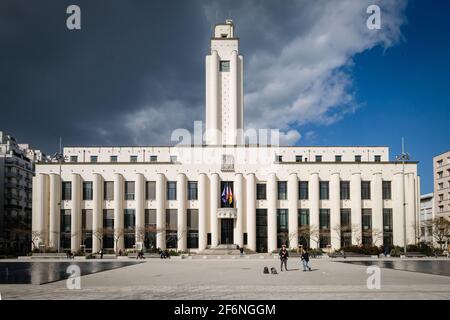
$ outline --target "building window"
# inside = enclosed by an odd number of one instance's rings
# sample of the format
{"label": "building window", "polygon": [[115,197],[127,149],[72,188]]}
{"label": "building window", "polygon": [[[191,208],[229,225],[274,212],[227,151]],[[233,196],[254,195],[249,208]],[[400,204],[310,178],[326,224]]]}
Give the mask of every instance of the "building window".
{"label": "building window", "polygon": [[299,199],[302,200],[308,200],[309,196],[308,191],[308,181],[299,181]]}
{"label": "building window", "polygon": [[439,183],[438,186],[438,190],[444,189],[443,188],[443,183]]}
{"label": "building window", "polygon": [[78,157],[76,156],[70,156],[70,162],[74,163],[78,162]]}
{"label": "building window", "polygon": [[382,184],[382,196],[383,200],[391,200],[392,195],[391,194],[391,181],[383,181]]}
{"label": "building window", "polygon": [[340,199],[343,200],[349,200],[350,198],[350,182],[348,181],[340,181]]}
{"label": "building window", "polygon": [[145,224],[144,247],[152,249],[156,249],[156,209],[145,209]]}
{"label": "building window", "polygon": [[135,209],[124,209],[124,229],[131,229],[135,227]]}
{"label": "building window", "polygon": [[114,210],[112,209],[104,209],[103,212],[103,227],[104,231],[103,236],[103,247],[106,248],[113,248],[114,246]]}
{"label": "building window", "polygon": [[336,155],[335,158],[335,162],[342,162],[342,156],[340,155]]}
{"label": "building window", "polygon": [[130,162],[134,163],[137,162],[138,157],[135,155],[131,155],[130,158]]}
{"label": "building window", "polygon": [[90,155],[90,162],[94,163],[98,162],[98,156],[96,156],[92,155],[91,157]]}
{"label": "building window", "polygon": [[386,232],[392,232],[393,228],[393,223],[392,208],[383,208],[383,231]]}
{"label": "building window", "polygon": [[156,182],[154,181],[147,181],[146,184],[146,200],[155,200],[156,198]]}
{"label": "building window", "polygon": [[115,155],[111,156],[110,157],[110,162],[115,162],[113,163],[118,162],[118,157]]}
{"label": "building window", "polygon": [[281,155],[276,155],[276,162],[282,162],[283,160],[283,156]]}
{"label": "building window", "polygon": [[72,185],[70,181],[65,181],[67,182],[62,182],[62,200],[71,200],[71,187]]}
{"label": "building window", "polygon": [[307,226],[309,225],[309,209],[299,209],[298,212],[298,227]]}
{"label": "building window", "polygon": [[83,200],[92,200],[93,198],[93,183],[90,181],[86,181],[84,182],[83,183]]}
{"label": "building window", "polygon": [[374,157],[374,161],[377,162],[381,162],[381,156],[379,155],[375,155]]}
{"label": "building window", "polygon": [[329,181],[320,181],[319,184],[319,199],[322,200],[328,200],[329,198]]}
{"label": "building window", "polygon": [[277,245],[279,249],[283,244],[284,244],[288,246],[289,244],[288,223],[288,209],[277,209]]}
{"label": "building window", "polygon": [[300,155],[296,155],[296,159],[295,157],[296,162],[302,162],[302,156]]}
{"label": "building window", "polygon": [[351,209],[341,209],[340,214],[340,233],[341,247],[346,247],[351,246]]}
{"label": "building window", "polygon": [[362,181],[361,184],[361,199],[364,200],[370,200],[371,198],[371,192],[370,185],[370,181]]}
{"label": "building window", "polygon": [[93,232],[92,228],[93,218],[93,211],[90,209],[82,209],[82,216],[81,235],[82,243],[85,247],[85,249],[92,249],[92,240]]}
{"label": "building window", "polygon": [[441,171],[437,173],[438,175],[438,179],[441,179],[443,176],[443,171]]}
{"label": "building window", "polygon": [[153,155],[151,156],[150,157],[150,162],[157,162],[157,156]]}
{"label": "building window", "polygon": [[60,211],[60,245],[62,249],[70,249],[71,247],[71,210],[64,209]]}
{"label": "building window", "polygon": [[167,200],[177,200],[176,183],[176,181],[168,181],[167,184]]}
{"label": "building window", "polygon": [[319,244],[320,248],[325,248],[329,246],[331,241],[330,220],[330,210],[328,209],[320,209],[319,216]]}
{"label": "building window", "polygon": [[287,182],[285,181],[279,181],[277,182],[278,186],[278,200],[287,200]]}
{"label": "building window", "polygon": [[177,242],[178,238],[177,231],[177,210],[175,209],[166,209],[166,247],[169,248],[173,248],[173,249],[177,248]]}
{"label": "building window", "polygon": [[439,201],[443,201],[444,199],[444,195],[442,194],[437,195],[439,196]]}
{"label": "building window", "polygon": [[361,155],[355,155],[355,162],[361,162]]}
{"label": "building window", "polygon": [[256,199],[259,200],[266,200],[266,184],[264,183],[259,183],[256,185],[257,189]]}
{"label": "building window", "polygon": [[230,61],[226,60],[222,60],[221,62],[220,60],[220,72],[229,72],[230,70]]}
{"label": "building window", "polygon": [[198,209],[187,209],[187,248],[198,248],[198,216]]}
{"label": "building window", "polygon": [[316,155],[315,157],[315,161],[318,162],[322,162],[322,156],[320,155]]}
{"label": "building window", "polygon": [[372,244],[372,210],[370,209],[362,209],[362,244],[365,246],[371,246]]}
{"label": "building window", "polygon": [[176,163],[177,161],[177,156],[170,156],[170,162],[172,163]]}
{"label": "building window", "polygon": [[197,200],[198,198],[198,186],[197,181],[188,181],[188,200]]}
{"label": "building window", "polygon": [[437,160],[437,166],[440,167],[443,165],[443,160],[439,160],[438,162]]}
{"label": "building window", "polygon": [[114,200],[114,182],[112,181],[105,181],[104,184],[104,200]]}
{"label": "building window", "polygon": [[124,200],[135,200],[135,182],[133,181],[125,181],[125,195]]}

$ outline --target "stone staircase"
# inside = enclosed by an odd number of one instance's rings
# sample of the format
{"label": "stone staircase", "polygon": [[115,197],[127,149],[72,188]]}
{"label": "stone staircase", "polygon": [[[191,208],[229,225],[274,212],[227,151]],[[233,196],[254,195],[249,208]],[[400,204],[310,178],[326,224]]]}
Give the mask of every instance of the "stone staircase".
{"label": "stone staircase", "polygon": [[[208,248],[203,251],[198,254],[200,255],[240,255],[240,253],[239,249],[237,249],[236,245],[229,245],[221,244],[216,247],[212,248]],[[252,250],[244,249],[244,253],[247,254],[251,254],[255,253]]]}

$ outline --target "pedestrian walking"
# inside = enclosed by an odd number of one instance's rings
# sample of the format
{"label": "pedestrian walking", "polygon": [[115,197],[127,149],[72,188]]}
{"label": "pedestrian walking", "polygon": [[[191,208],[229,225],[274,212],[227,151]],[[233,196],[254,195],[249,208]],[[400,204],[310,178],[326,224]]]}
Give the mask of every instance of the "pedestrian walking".
{"label": "pedestrian walking", "polygon": [[308,264],[309,262],[309,254],[307,250],[308,249],[304,249],[302,254],[301,256],[301,260],[303,264],[303,271],[311,271],[311,269]]}
{"label": "pedestrian walking", "polygon": [[288,272],[287,266],[287,262],[289,254],[287,248],[286,250],[286,245],[282,245],[282,249],[280,250],[279,255],[281,263],[281,271],[283,271],[283,263],[285,267],[286,272],[287,270]]}

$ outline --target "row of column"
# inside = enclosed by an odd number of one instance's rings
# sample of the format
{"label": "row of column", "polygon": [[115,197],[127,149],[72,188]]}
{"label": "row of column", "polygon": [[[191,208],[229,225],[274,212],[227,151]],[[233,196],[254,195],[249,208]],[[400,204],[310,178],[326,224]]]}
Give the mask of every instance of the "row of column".
{"label": "row of column", "polygon": [[[41,240],[51,247],[58,248],[60,235],[60,218],[61,180],[58,174],[38,174],[33,181],[33,231],[39,231]],[[415,243],[416,207],[418,182],[412,174],[394,174],[392,193],[393,213],[393,244],[403,246],[405,228],[408,243]],[[254,173],[246,174],[246,185],[242,173],[236,173],[234,183],[234,190],[237,215],[234,232],[235,243],[243,247],[244,217],[246,218],[247,248],[256,251],[256,179]],[[220,207],[220,175],[214,172],[210,177],[210,189],[208,193],[206,174],[202,173],[198,177],[199,250],[204,250],[207,246],[207,228],[211,234],[211,248],[219,244],[219,220],[216,209]],[[269,173],[267,181],[267,239],[269,252],[277,249],[277,215],[278,201],[277,178],[275,173]],[[382,175],[380,171],[372,175],[371,192],[373,240],[375,245],[382,245],[383,220]],[[71,218],[71,248],[81,248],[81,208],[82,180],[79,174],[73,173],[71,179],[72,185]],[[340,237],[336,234],[340,228],[340,174],[336,172],[331,174],[329,192],[330,224],[332,248],[340,248]],[[362,222],[361,214],[363,205],[361,197],[361,173],[354,173],[350,180],[351,223],[353,229],[361,232],[352,232],[352,244],[361,243]],[[166,205],[166,180],[164,174],[157,174],[156,185],[156,201],[157,247],[166,249]],[[298,178],[296,173],[291,173],[288,179],[288,202],[289,218],[288,222],[290,247],[298,247]],[[120,233],[124,226],[124,177],[116,172],[114,176],[114,228],[119,236],[115,246],[116,250],[124,249],[124,237]],[[135,197],[136,241],[142,241],[142,230],[145,224],[145,177],[137,172],[135,180]],[[103,226],[103,177],[99,174],[93,174],[93,230],[101,230]],[[312,230],[319,230],[319,173],[312,173],[309,177],[309,199],[310,225]],[[177,200],[177,222],[178,250],[186,251],[187,246],[187,201]],[[181,173],[177,175],[177,185],[178,199],[186,199],[187,181],[185,174]],[[98,252],[102,246],[98,237],[92,236],[93,251]],[[209,218],[209,229],[207,225],[208,204],[207,195],[210,203]],[[318,246],[318,242],[311,242],[311,246]],[[403,213],[405,207],[406,225]]]}

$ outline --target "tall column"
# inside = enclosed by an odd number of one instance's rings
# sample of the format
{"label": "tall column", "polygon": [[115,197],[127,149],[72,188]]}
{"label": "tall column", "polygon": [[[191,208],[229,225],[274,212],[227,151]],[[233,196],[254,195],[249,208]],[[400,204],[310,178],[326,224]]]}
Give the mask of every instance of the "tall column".
{"label": "tall column", "polygon": [[166,221],[165,216],[165,203],[166,199],[165,192],[166,188],[165,183],[165,177],[163,173],[158,173],[156,183],[156,204],[157,228],[156,237],[157,247],[163,250],[167,249],[166,248],[166,229],[165,225]]}
{"label": "tall column", "polygon": [[268,252],[270,253],[277,249],[277,179],[275,173],[271,173],[268,175],[267,202],[268,206],[267,221],[268,227],[267,225],[268,235]]}
{"label": "tall column", "polygon": [[50,209],[49,230],[49,246],[59,251],[60,239],[60,214],[61,184],[61,180],[59,175],[55,174],[50,174],[50,201],[49,205]]}
{"label": "tall column", "polygon": [[403,191],[404,181],[402,172],[397,172],[399,173],[394,174],[393,187],[393,241],[394,245],[404,247],[404,216],[403,212],[404,206],[404,193]]}
{"label": "tall column", "polygon": [[416,210],[415,215],[416,231],[416,242],[420,234],[420,197],[421,193],[420,188],[420,176],[416,176],[416,188],[415,197]]}
{"label": "tall column", "polygon": [[415,200],[415,181],[413,173],[407,173],[405,180],[407,184],[406,189],[406,203],[407,201],[406,210],[406,220],[407,244],[414,244],[416,235],[415,232],[416,225],[415,222],[416,205]]}
{"label": "tall column", "polygon": [[243,221],[245,212],[244,193],[243,180],[243,176],[240,172],[235,175],[235,196],[237,213],[237,217],[234,232],[234,242],[241,247],[245,246],[244,245],[243,236]]}
{"label": "tall column", "polygon": [[333,250],[340,249],[341,245],[340,241],[342,236],[341,232],[340,213],[340,177],[339,172],[335,172],[331,174],[330,185],[330,225],[331,247]]}
{"label": "tall column", "polygon": [[206,202],[207,204],[206,198],[207,194],[206,189],[206,174],[202,173],[199,176],[198,187],[199,209],[199,251],[205,250],[207,245],[207,235],[206,214]]}
{"label": "tall column", "polygon": [[255,192],[256,185],[254,172],[247,175],[247,195],[246,193],[247,207],[246,213],[247,221],[247,247],[249,250],[256,251],[256,190]]}
{"label": "tall column", "polygon": [[309,199],[310,207],[310,231],[311,229],[310,238],[310,248],[318,248],[319,246],[319,173],[311,173],[309,178],[310,200]]}
{"label": "tall column", "polygon": [[33,179],[33,197],[32,226],[33,232],[36,232],[36,238],[33,242],[38,249],[40,244],[47,246],[48,242],[48,234],[46,213],[49,208],[49,200],[48,196],[49,184],[49,178],[47,174],[38,173]]}
{"label": "tall column", "polygon": [[219,192],[220,194],[219,187],[219,176],[216,172],[211,175],[210,189],[211,187],[210,202],[211,207],[210,210],[210,220],[211,242],[211,248],[217,247],[218,243],[219,223],[217,215],[217,210],[219,206]]}
{"label": "tall column", "polygon": [[93,176],[93,222],[92,226],[93,231],[92,244],[92,248],[93,252],[99,252],[102,247],[102,243],[101,239],[103,232],[103,187],[104,189],[103,182],[103,178],[100,174],[96,173]]}
{"label": "tall column", "polygon": [[135,194],[135,212],[136,216],[135,227],[135,239],[136,243],[139,242],[144,242],[145,236],[145,208],[144,204],[145,200],[145,179],[142,173],[136,173],[135,183],[136,187]]}
{"label": "tall column", "polygon": [[238,58],[237,51],[233,50],[231,54],[230,67],[230,132],[225,133],[228,135],[227,144],[231,144],[233,145],[237,144],[237,140],[238,114],[237,115],[238,109]]}
{"label": "tall column", "polygon": [[218,135],[219,125],[219,97],[218,93],[219,85],[219,59],[217,51],[212,51],[210,63],[210,96],[209,94],[210,99],[209,104],[210,108],[210,123],[211,121],[210,130],[210,143],[214,145],[222,144],[222,137]]}
{"label": "tall column", "polygon": [[289,242],[289,248],[298,248],[298,178],[296,173],[291,173],[289,176],[287,190],[288,188],[288,220]]}
{"label": "tall column", "polygon": [[362,211],[361,188],[361,173],[353,173],[351,178],[350,187],[351,209],[351,227],[352,241],[352,245],[358,245],[362,243]]}
{"label": "tall column", "polygon": [[186,177],[184,173],[179,173],[177,177],[177,202],[178,206],[177,211],[177,236],[178,240],[177,243],[177,247],[178,251],[187,251],[187,218],[186,205],[187,197],[186,193],[187,187]]}
{"label": "tall column", "polygon": [[71,213],[71,251],[76,252],[80,250],[81,240],[81,199],[82,189],[81,178],[79,174],[73,173],[72,176],[72,182],[71,189],[72,187],[71,202],[72,206]]}
{"label": "tall column", "polygon": [[382,187],[382,172],[375,172],[372,177],[371,195],[372,209],[372,235],[373,245],[377,246],[381,246],[383,243],[383,210]]}
{"label": "tall column", "polygon": [[116,172],[114,175],[114,247],[116,254],[120,250],[124,251],[124,207],[123,203],[124,199],[124,180],[122,175]]}

